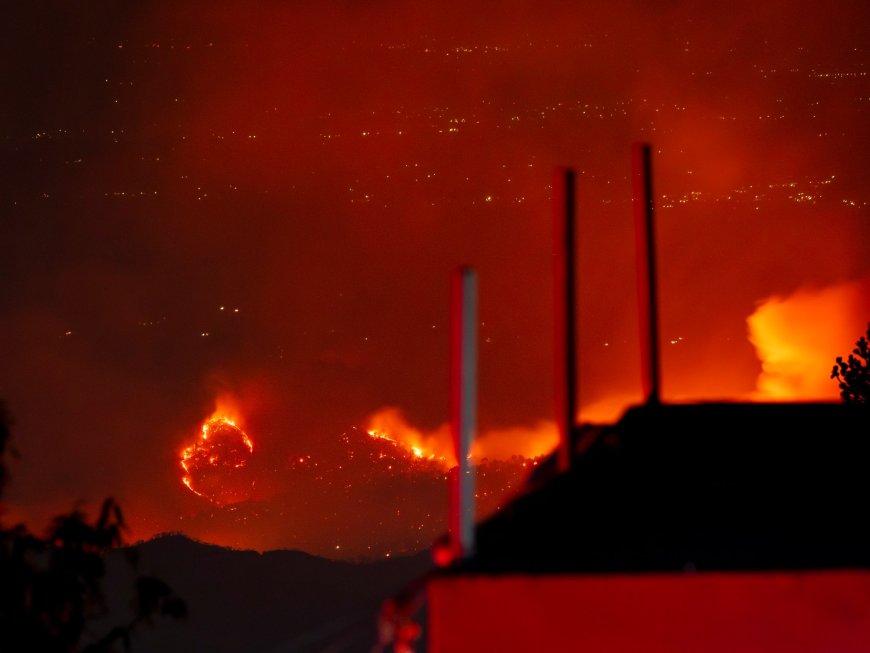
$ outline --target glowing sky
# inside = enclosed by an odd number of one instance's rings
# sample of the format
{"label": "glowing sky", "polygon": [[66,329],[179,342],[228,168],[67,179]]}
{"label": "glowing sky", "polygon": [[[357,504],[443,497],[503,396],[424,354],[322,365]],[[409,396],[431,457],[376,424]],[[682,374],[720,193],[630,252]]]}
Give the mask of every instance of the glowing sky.
{"label": "glowing sky", "polygon": [[[111,493],[123,504],[136,536],[183,528],[209,509],[181,486],[177,457],[224,395],[237,401],[260,461],[293,488],[290,464],[303,455],[333,461],[346,433],[385,411],[421,433],[437,433],[447,418],[447,280],[454,265],[471,262],[480,270],[480,427],[491,434],[546,430],[552,417],[551,174],[559,163],[577,167],[580,209],[580,400],[586,415],[636,399],[639,393],[629,175],[631,141],[643,138],[655,144],[665,397],[746,397],[770,381],[782,364],[762,367],[747,333],[747,318],[773,296],[754,324],[756,345],[776,352],[775,325],[830,334],[795,338],[823,364],[848,350],[870,317],[867,258],[870,151],[870,10],[865,2],[730,2],[718,8],[686,2],[544,2],[431,4],[387,2],[100,2],[17,3],[3,15],[0,117],[2,249],[0,256],[0,392],[16,419],[15,443],[21,454],[8,489],[12,509],[37,521],[81,498],[96,502]],[[290,542],[276,531],[313,518],[313,508],[243,540],[254,546]],[[220,544],[240,541],[229,526],[206,533]],[[379,503],[363,501],[360,515],[377,517]],[[811,393],[837,396],[825,378]]]}

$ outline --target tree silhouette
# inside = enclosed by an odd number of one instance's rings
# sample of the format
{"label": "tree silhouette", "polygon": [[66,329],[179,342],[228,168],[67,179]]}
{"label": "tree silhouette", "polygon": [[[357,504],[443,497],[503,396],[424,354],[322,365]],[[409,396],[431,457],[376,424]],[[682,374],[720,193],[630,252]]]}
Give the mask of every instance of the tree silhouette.
{"label": "tree silhouette", "polygon": [[840,390],[840,395],[844,402],[866,404],[870,401],[870,361],[870,324],[868,324],[866,336],[863,336],[856,342],[856,346],[845,361],[842,356],[837,358],[830,377],[837,380]]}
{"label": "tree silhouette", "polygon": [[[104,502],[98,517],[92,525],[80,510],[55,517],[43,538],[34,535],[22,524],[7,528],[0,521],[0,652],[38,651],[48,653],[108,653],[121,644],[128,649],[133,631],[159,614],[178,619],[186,615],[186,605],[162,580],[142,575],[135,582],[132,617],[99,636],[93,630],[93,621],[106,615],[109,609],[102,590],[106,552],[123,544],[122,532],[126,529],[120,507],[110,498]],[[7,477],[5,456],[9,454],[10,420],[4,404],[0,403],[0,495]],[[135,552],[126,548],[127,561],[135,567]]]}

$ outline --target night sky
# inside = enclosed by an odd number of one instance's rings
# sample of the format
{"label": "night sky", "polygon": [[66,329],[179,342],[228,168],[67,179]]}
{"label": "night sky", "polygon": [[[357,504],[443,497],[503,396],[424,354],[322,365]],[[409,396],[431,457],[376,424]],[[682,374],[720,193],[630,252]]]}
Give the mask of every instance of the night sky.
{"label": "night sky", "polygon": [[[397,468],[378,466],[388,442],[372,440],[369,429],[426,445],[426,455],[446,446],[449,273],[461,262],[477,266],[480,286],[480,458],[540,455],[553,438],[551,181],[555,165],[574,165],[578,173],[580,252],[579,303],[581,419],[611,419],[640,394],[630,182],[630,143],[644,139],[654,144],[665,399],[837,398],[829,367],[863,332],[870,314],[870,187],[870,6],[865,2],[733,2],[714,7],[687,2],[572,2],[458,3],[439,7],[397,2],[21,2],[5,8],[0,47],[0,157],[0,393],[16,420],[8,514],[37,526],[53,513],[112,494],[125,508],[134,539],[173,529],[226,545],[382,555],[409,524],[428,520],[410,549],[444,527],[443,465],[386,450]],[[253,441],[251,501],[222,507],[185,489],[178,458],[217,408],[228,411]],[[500,471],[498,488],[515,482],[514,471]]]}

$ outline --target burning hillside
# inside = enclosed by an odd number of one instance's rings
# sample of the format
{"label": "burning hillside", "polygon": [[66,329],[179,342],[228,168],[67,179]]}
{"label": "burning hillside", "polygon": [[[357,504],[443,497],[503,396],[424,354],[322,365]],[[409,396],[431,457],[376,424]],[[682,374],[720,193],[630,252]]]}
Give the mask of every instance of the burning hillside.
{"label": "burning hillside", "polygon": [[[450,465],[443,459],[403,443],[391,433],[370,433],[362,429],[353,428],[338,438],[337,455],[322,457],[306,454],[293,455],[285,464],[270,469],[258,468],[257,482],[270,487],[267,499],[234,503],[192,506],[191,514],[183,516],[183,529],[188,534],[211,542],[217,538],[236,547],[257,548],[294,548],[332,557],[380,557],[426,549],[447,527],[447,481]],[[498,510],[539,460],[514,456],[506,460],[482,460],[476,465],[478,513],[480,517]]]}

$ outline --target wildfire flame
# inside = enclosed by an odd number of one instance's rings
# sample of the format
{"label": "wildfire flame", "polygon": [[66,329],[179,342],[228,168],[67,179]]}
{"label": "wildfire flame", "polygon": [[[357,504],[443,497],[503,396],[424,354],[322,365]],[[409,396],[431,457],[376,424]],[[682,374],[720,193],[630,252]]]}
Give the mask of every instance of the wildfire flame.
{"label": "wildfire flame", "polygon": [[247,434],[239,428],[235,420],[223,415],[211,416],[202,424],[200,433],[196,441],[183,449],[180,455],[180,465],[183,471],[182,482],[192,493],[221,505],[240,501],[249,498],[253,482],[246,472],[254,448],[253,443]]}
{"label": "wildfire flame", "polygon": [[[445,424],[431,431],[424,431],[409,424],[398,407],[385,407],[370,416],[366,430],[370,437],[389,441],[403,447],[418,459],[443,461],[447,466],[455,466],[456,460],[449,425]],[[540,421],[531,427],[518,426],[510,428],[489,430],[482,433],[473,441],[470,457],[471,461],[479,461],[485,458],[506,460],[516,455],[527,458],[541,456],[551,451],[558,442],[558,435],[554,422]]]}
{"label": "wildfire flame", "polygon": [[428,433],[412,427],[405,419],[400,409],[393,407],[385,407],[370,416],[366,430],[370,437],[385,440],[396,444],[404,448],[416,458],[442,461],[451,466],[455,465],[455,456],[453,452],[449,429],[446,424],[433,431]]}
{"label": "wildfire flame", "polygon": [[446,456],[438,456],[433,452],[427,451],[416,445],[409,444],[405,441],[398,440],[386,433],[373,430],[366,430],[367,434],[372,438],[376,440],[381,440],[389,442],[406,450],[416,458],[421,460],[447,462]]}

